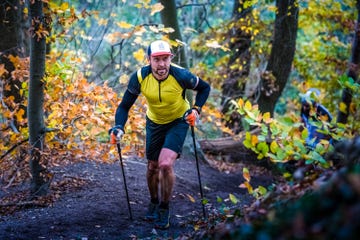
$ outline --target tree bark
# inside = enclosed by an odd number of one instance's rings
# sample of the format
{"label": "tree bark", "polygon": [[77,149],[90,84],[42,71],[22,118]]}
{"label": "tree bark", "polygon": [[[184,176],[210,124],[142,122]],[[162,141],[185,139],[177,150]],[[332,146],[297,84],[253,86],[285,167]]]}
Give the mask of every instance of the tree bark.
{"label": "tree bark", "polygon": [[[229,47],[233,53],[230,57],[228,64],[231,68],[234,66],[232,70],[227,74],[229,76],[224,81],[222,88],[222,97],[221,101],[222,105],[222,111],[225,115],[229,110],[229,104],[230,100],[237,99],[245,96],[245,89],[246,79],[250,71],[250,61],[251,55],[249,49],[251,45],[251,34],[241,30],[242,22],[240,19],[244,19],[246,23],[246,19],[250,18],[250,14],[252,10],[252,6],[244,9],[244,6],[251,0],[240,1],[234,0],[234,4],[232,16],[234,26],[228,32]],[[226,124],[226,126],[232,129],[237,134],[241,129],[241,118],[237,112],[233,112]]]}
{"label": "tree bark", "polygon": [[269,112],[273,116],[275,105],[283,90],[290,74],[295,51],[298,23],[298,11],[299,11],[296,0],[282,1],[284,0],[276,0],[277,11],[274,30],[272,47],[269,61],[265,73],[262,75],[259,87],[260,89],[260,96],[258,100],[259,110],[264,113]]}
{"label": "tree bark", "polygon": [[[239,25],[240,19],[246,19],[251,12],[252,8],[250,7],[244,9],[244,5],[251,0],[239,1],[235,0],[233,10],[233,19],[234,27],[230,29],[228,33],[229,39],[229,48],[232,49],[233,54],[230,57],[228,64],[230,66],[234,64],[243,66],[242,67],[241,71],[238,67],[231,71],[228,78],[226,78],[222,86],[222,90],[223,100],[226,103],[228,99],[239,98],[244,92],[245,79],[248,75],[250,70],[250,54],[249,50],[251,43],[251,34],[245,32],[241,30]],[[226,107],[223,108],[226,110]]]}
{"label": "tree bark", "polygon": [[[355,30],[355,34],[353,42],[352,51],[352,56],[350,61],[348,70],[347,75],[348,77],[353,79],[355,81],[353,82],[358,82],[359,69],[360,57],[360,46],[359,42],[360,32],[360,0],[357,0],[357,10],[358,14],[356,27]],[[350,105],[352,101],[352,90],[348,88],[345,88],[342,93],[342,100],[341,100],[346,106],[346,112],[344,112],[340,110],[338,111],[337,122],[340,123],[346,124],[349,115],[349,111]]]}
{"label": "tree bark", "polygon": [[[158,1],[164,6],[164,9],[160,12],[162,21],[165,27],[170,27],[174,29],[174,32],[169,33],[169,38],[174,41],[178,40],[182,42],[182,37],[177,17],[176,5],[175,0],[162,0]],[[188,63],[185,55],[185,51],[184,46],[180,45],[175,49],[175,55],[173,61],[175,63],[183,67],[184,68],[188,68]],[[191,104],[193,101],[193,96],[192,92],[188,91],[186,91],[186,97]]]}
{"label": "tree bark", "polygon": [[29,85],[28,108],[29,144],[30,142],[31,152],[30,167],[32,176],[31,185],[31,190],[34,195],[45,195],[48,191],[48,182],[46,179],[45,169],[41,162],[42,157],[41,152],[43,149],[45,133],[44,118],[43,106],[44,102],[44,84],[43,80],[45,68],[46,42],[45,36],[38,36],[35,32],[39,30],[40,25],[46,24],[43,15],[43,3],[41,0],[37,0],[33,3],[30,3],[29,9],[30,9],[31,30],[30,55],[30,80]]}
{"label": "tree bark", "polygon": [[[169,38],[172,40],[178,40],[182,42],[182,37],[177,17],[176,5],[175,0],[162,0],[158,1],[164,6],[164,9],[160,12],[161,16],[162,23],[163,23],[165,27],[170,27],[174,29],[174,32],[169,33]],[[177,64],[185,68],[188,68],[188,64],[187,60],[185,56],[185,51],[183,46],[179,46],[175,51],[175,55],[173,61]]]}
{"label": "tree bark", "polygon": [[[162,21],[165,27],[171,27],[175,31],[169,34],[169,38],[174,41],[178,40],[182,42],[182,38],[177,16],[176,5],[175,0],[158,0],[165,8],[160,12]],[[198,145],[193,147],[190,130],[187,135],[183,149],[183,155],[187,156],[192,155],[196,146],[199,151],[197,151],[199,159],[206,163],[207,162],[205,156],[199,147],[197,140],[195,144]],[[175,56],[173,61],[184,68],[188,68],[188,63],[186,57],[184,46],[180,45],[175,51]],[[186,98],[192,106],[194,98],[193,95],[193,91],[186,90]]]}

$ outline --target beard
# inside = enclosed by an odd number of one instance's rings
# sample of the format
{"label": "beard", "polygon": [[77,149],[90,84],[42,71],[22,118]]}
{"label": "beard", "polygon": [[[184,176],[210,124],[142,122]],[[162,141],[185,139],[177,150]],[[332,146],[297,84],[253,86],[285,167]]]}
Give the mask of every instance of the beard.
{"label": "beard", "polygon": [[156,69],[154,72],[153,70],[153,74],[157,80],[163,80],[167,78],[169,71],[169,70],[165,68],[160,68],[162,69]]}

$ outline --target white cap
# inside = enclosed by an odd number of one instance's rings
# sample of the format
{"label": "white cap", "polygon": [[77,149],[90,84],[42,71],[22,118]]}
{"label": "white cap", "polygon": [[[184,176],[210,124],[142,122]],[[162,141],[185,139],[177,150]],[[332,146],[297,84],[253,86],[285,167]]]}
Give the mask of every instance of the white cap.
{"label": "white cap", "polygon": [[168,55],[172,55],[169,43],[165,42],[167,41],[159,40],[155,40],[157,41],[152,42],[148,48],[147,53],[148,57],[153,56]]}

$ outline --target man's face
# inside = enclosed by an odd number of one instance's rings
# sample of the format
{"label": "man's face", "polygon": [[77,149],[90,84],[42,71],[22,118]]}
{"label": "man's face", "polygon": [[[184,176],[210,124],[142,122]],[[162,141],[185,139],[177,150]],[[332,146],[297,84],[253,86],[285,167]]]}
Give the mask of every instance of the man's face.
{"label": "man's face", "polygon": [[152,73],[157,80],[164,80],[168,77],[171,61],[172,56],[170,55],[160,55],[158,56],[150,56],[149,60],[151,65]]}

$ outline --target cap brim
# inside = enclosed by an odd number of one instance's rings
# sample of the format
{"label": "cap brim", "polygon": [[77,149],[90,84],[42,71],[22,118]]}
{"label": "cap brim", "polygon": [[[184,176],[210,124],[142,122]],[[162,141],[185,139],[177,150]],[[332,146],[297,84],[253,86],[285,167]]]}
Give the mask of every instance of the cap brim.
{"label": "cap brim", "polygon": [[155,56],[168,55],[172,55],[172,53],[166,52],[155,52],[157,53],[152,53],[151,56]]}

